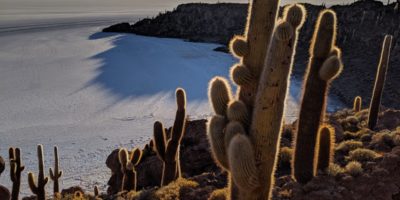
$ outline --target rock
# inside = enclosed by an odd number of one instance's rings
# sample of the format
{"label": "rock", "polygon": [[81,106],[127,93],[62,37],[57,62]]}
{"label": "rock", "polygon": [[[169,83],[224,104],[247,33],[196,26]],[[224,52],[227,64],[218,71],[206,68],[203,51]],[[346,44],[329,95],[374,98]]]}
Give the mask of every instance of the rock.
{"label": "rock", "polygon": [[10,191],[5,187],[1,185],[0,186],[0,199],[3,200],[9,200],[11,196]]}
{"label": "rock", "polygon": [[[206,120],[196,120],[194,121],[188,121],[186,127],[186,131],[180,147],[180,155],[182,174],[183,178],[191,177],[208,172],[219,172],[220,170],[213,161],[209,148],[209,144],[206,135]],[[141,163],[136,167],[137,173],[137,187],[139,190],[143,188],[149,188],[160,185],[162,173],[162,162],[155,153],[149,153],[148,156],[142,158]],[[121,186],[122,182],[122,174],[120,171],[120,165],[118,159],[118,150],[114,150],[108,157],[106,161],[107,167],[111,169],[112,175],[108,182],[109,186],[107,192],[109,194],[116,194]]]}
{"label": "rock", "polygon": [[65,189],[64,188],[61,192],[62,197],[64,197],[68,195],[75,194],[77,192],[81,192],[83,195],[85,192],[81,187],[77,186],[75,186]]}
{"label": "rock", "polygon": [[400,124],[400,111],[398,110],[388,109],[380,114],[378,119],[379,121],[379,122],[376,127],[376,130],[385,130],[383,129],[393,130],[397,128]]}
{"label": "rock", "polygon": [[4,159],[0,156],[0,175],[5,169],[5,163]]}
{"label": "rock", "polygon": [[103,29],[102,31],[105,32],[114,32],[127,33],[131,33],[132,31],[131,25],[129,23],[125,22],[123,23],[121,23],[113,25],[109,27]]}

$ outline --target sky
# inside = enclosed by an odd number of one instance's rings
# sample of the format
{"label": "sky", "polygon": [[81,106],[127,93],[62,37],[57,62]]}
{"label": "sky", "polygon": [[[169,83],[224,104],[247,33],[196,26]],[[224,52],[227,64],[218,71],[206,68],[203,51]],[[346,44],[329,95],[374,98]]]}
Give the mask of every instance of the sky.
{"label": "sky", "polygon": [[[194,2],[200,2],[199,0],[0,0],[0,15],[7,14],[17,11],[26,13],[55,12],[99,12],[103,11],[112,12],[132,12],[134,11],[142,13],[156,13],[160,11],[170,10],[180,4]],[[326,3],[327,5],[332,4],[342,4],[351,2],[355,0],[303,0],[299,1],[293,0],[281,0],[282,3],[303,2],[318,4]],[[225,2],[247,3],[249,0],[220,0],[219,2]],[[201,2],[212,3],[218,2],[217,0],[201,0]]]}

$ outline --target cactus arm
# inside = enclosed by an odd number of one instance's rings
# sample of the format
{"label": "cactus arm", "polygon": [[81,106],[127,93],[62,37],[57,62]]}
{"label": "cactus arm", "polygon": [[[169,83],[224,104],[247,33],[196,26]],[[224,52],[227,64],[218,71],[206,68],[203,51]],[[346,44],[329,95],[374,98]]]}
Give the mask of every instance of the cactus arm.
{"label": "cactus arm", "polygon": [[160,159],[164,161],[165,159],[166,141],[166,137],[165,130],[162,123],[158,121],[154,123],[154,139],[156,152]]}
{"label": "cactus arm", "polygon": [[249,125],[250,121],[250,118],[249,113],[245,104],[241,101],[231,101],[228,106],[227,114],[228,120],[233,121],[237,121],[241,123],[246,126]]}
{"label": "cactus arm", "polygon": [[235,66],[231,68],[230,73],[231,78],[237,85],[244,86],[251,85],[252,81],[254,81],[255,80],[249,69],[243,65],[239,64],[240,65],[235,65]]}
{"label": "cactus arm", "polygon": [[233,179],[235,183],[241,190],[250,191],[255,190],[253,189],[258,188],[260,183],[258,177],[257,168],[255,162],[254,156],[253,147],[250,141],[242,132],[233,137],[231,142],[228,148],[229,162],[231,169],[231,174]]}
{"label": "cactus arm", "polygon": [[[315,171],[314,167],[315,153],[315,146],[317,143],[317,138],[320,124],[323,122],[325,114],[328,88],[328,86],[331,80],[324,80],[320,78],[320,70],[329,57],[336,56],[337,49],[335,48],[336,32],[336,14],[332,11],[326,10],[320,13],[314,33],[310,49],[310,59],[305,78],[304,91],[300,108],[300,112],[297,136],[295,140],[295,149],[293,163],[293,174],[295,179],[302,184],[307,183],[314,175]],[[333,78],[338,75],[334,75]]]}
{"label": "cactus arm", "polygon": [[228,162],[225,145],[224,134],[224,130],[226,125],[226,121],[225,117],[218,115],[214,115],[210,120],[208,126],[208,139],[210,143],[211,148],[213,157],[217,164],[222,168],[226,170],[230,169],[229,168]]}
{"label": "cactus arm", "polygon": [[390,57],[392,42],[393,37],[390,35],[386,35],[383,43],[380,60],[379,63],[377,72],[375,82],[373,93],[370,104],[368,120],[368,125],[369,129],[373,130],[375,127],[378,120],[379,109],[380,107],[386,76],[387,71],[390,59]]}
{"label": "cactus arm", "polygon": [[174,124],[171,131],[172,135],[171,134],[171,139],[180,143],[181,139],[182,139],[186,121],[186,95],[183,89],[177,89],[176,94],[177,109],[175,119]]}
{"label": "cactus arm", "polygon": [[130,160],[131,163],[135,166],[137,166],[140,162],[143,154],[142,150],[138,149],[140,148],[134,148],[136,149],[132,150],[132,154]]}
{"label": "cactus arm", "polygon": [[28,175],[28,180],[29,186],[31,190],[34,194],[38,194],[38,186],[36,184],[35,179],[35,175],[31,172],[29,172]]}
{"label": "cactus arm", "polygon": [[226,116],[227,108],[228,105],[232,98],[231,89],[229,85],[227,80],[221,77],[214,77],[210,82],[209,92],[209,96],[210,102],[215,113],[222,116]]}

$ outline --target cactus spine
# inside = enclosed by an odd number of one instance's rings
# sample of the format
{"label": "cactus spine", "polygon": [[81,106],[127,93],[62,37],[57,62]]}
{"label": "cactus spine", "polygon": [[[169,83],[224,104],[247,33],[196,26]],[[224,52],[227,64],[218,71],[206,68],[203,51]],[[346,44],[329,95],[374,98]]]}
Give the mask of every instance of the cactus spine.
{"label": "cactus spine", "polygon": [[54,155],[55,161],[54,159],[55,164],[54,169],[54,173],[51,167],[49,170],[50,178],[52,179],[53,183],[53,190],[54,194],[59,193],[59,178],[62,176],[63,172],[59,170],[59,164],[58,149],[55,145],[54,148]]}
{"label": "cactus spine", "polygon": [[29,186],[31,190],[36,196],[37,200],[45,200],[46,198],[45,185],[46,185],[48,181],[48,177],[45,177],[44,170],[43,148],[42,144],[37,146],[38,160],[39,172],[38,181],[36,185],[35,179],[35,175],[31,172],[28,173],[28,180]]}
{"label": "cactus spine", "polygon": [[335,134],[335,130],[331,127],[327,126],[322,126],[319,132],[316,148],[315,157],[319,159],[315,162],[316,166],[314,167],[319,171],[325,172],[326,170],[333,161],[334,155]]}
{"label": "cactus spine", "polygon": [[21,156],[20,149],[18,148],[9,148],[9,152],[10,170],[10,174],[11,180],[13,183],[12,187],[12,191],[11,200],[18,200],[20,190],[21,180],[21,174],[24,169],[25,169],[25,165],[24,167],[21,160]]}
{"label": "cactus spine", "polygon": [[353,111],[356,112],[360,112],[362,108],[362,98],[359,96],[357,96],[354,100],[353,107]]}
{"label": "cactus spine", "polygon": [[315,158],[315,149],[317,142],[317,138],[320,124],[324,121],[329,83],[341,72],[342,65],[340,58],[340,50],[335,47],[336,35],[336,14],[330,10],[324,10],[319,15],[310,48],[310,58],[305,77],[304,93],[302,99],[296,139],[295,140],[295,149],[293,163],[293,174],[295,179],[302,184],[306,183],[312,179],[316,171],[314,162]]}
{"label": "cactus spine", "polygon": [[123,148],[119,150],[119,161],[121,165],[121,170],[123,174],[123,177],[121,191],[129,191],[133,190],[136,191],[137,181],[137,176],[135,168],[140,162],[142,157],[142,152],[141,150],[137,148],[133,149],[131,153],[128,153],[127,149]]}
{"label": "cactus spine", "polygon": [[[284,111],[287,92],[298,35],[298,31],[304,22],[305,10],[302,5],[291,5],[285,9],[282,20],[278,22],[271,39],[261,40],[268,42],[269,48],[260,45],[258,51],[253,53],[258,55],[254,58],[262,58],[264,53],[266,58],[262,65],[248,67],[246,63],[247,55],[237,49],[240,38],[235,38],[231,45],[232,51],[238,56],[243,55],[243,63],[232,67],[232,79],[241,87],[236,101],[230,96],[230,89],[227,81],[219,77],[213,79],[210,83],[209,98],[216,114],[210,121],[208,129],[208,134],[214,158],[219,165],[230,173],[230,199],[271,199],[271,189],[274,183],[274,176]],[[262,26],[258,23],[257,26],[273,28],[274,27],[278,1],[254,1],[249,19],[248,40],[263,36],[264,32],[251,33],[251,26],[255,26],[254,21],[262,20],[254,17],[258,15],[253,12],[267,12],[269,25]],[[250,84],[257,89],[255,94],[247,93],[247,97],[243,97],[243,91],[247,91]],[[256,4],[266,5],[270,8],[264,10],[254,9]],[[254,72],[261,73],[257,78]],[[261,47],[266,48],[260,51]],[[249,85],[239,85],[244,83]],[[251,61],[254,63],[259,61]]]}
{"label": "cactus spine", "polygon": [[381,100],[385,82],[386,76],[387,71],[390,59],[390,55],[392,43],[392,36],[390,35],[386,35],[383,43],[380,60],[376,76],[374,88],[373,93],[370,104],[368,120],[368,126],[370,130],[374,129],[378,120],[379,108],[380,108]]}
{"label": "cactus spine", "polygon": [[156,152],[158,156],[163,162],[163,171],[162,175],[161,186],[167,185],[181,176],[181,171],[180,167],[179,154],[180,144],[183,137],[185,128],[186,120],[186,95],[183,89],[180,88],[176,90],[176,95],[177,109],[174,124],[170,133],[167,135],[164,128],[162,123],[158,121],[154,123],[154,140]]}

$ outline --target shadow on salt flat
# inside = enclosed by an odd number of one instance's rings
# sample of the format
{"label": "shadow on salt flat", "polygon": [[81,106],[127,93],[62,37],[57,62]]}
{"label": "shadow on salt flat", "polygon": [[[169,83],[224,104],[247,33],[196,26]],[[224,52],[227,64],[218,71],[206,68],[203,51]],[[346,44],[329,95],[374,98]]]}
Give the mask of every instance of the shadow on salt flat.
{"label": "shadow on salt flat", "polygon": [[94,85],[99,86],[113,95],[119,100],[144,96],[149,96],[160,93],[172,93],[178,87],[186,88],[188,100],[206,100],[208,83],[213,76],[228,76],[230,66],[237,61],[228,54],[213,51],[218,45],[214,44],[194,43],[173,39],[147,37],[130,34],[104,33],[94,33],[87,39],[92,40],[105,39],[109,38],[112,46],[111,48],[88,59],[99,60],[100,64],[97,70],[97,76],[85,85],[81,90]]}

